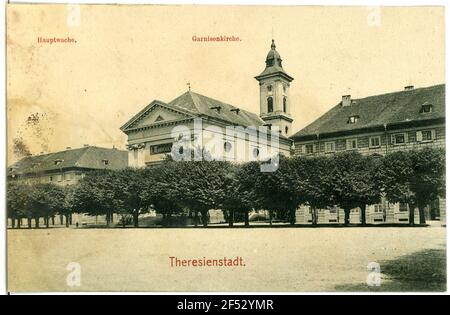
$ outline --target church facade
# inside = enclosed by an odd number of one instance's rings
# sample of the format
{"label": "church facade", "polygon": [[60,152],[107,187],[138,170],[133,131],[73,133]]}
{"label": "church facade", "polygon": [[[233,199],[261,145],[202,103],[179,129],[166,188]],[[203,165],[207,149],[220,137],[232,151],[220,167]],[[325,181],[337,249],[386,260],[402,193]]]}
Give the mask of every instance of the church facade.
{"label": "church facade", "polygon": [[129,166],[134,167],[140,167],[149,166],[160,163],[168,154],[182,155],[187,152],[206,151],[212,158],[241,162],[253,160],[264,160],[274,155],[278,152],[284,155],[290,155],[292,148],[292,140],[290,139],[292,118],[290,112],[289,88],[293,78],[286,73],[282,66],[282,60],[273,40],[271,47],[266,59],[264,72],[254,78],[259,82],[260,90],[260,111],[259,115],[242,109],[238,107],[189,90],[169,102],[154,100],[122,126],[121,130],[128,136]]}

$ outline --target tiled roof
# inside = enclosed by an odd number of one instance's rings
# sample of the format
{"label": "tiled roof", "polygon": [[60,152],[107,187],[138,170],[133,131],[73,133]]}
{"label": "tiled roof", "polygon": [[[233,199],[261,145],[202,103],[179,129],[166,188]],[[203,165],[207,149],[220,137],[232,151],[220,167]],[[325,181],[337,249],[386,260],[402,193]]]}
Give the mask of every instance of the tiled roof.
{"label": "tiled roof", "polygon": [[[123,150],[104,148],[92,146],[86,146],[86,147],[74,149],[70,149],[58,152],[40,155],[25,157],[8,168],[8,173],[22,174],[33,173],[38,173],[70,168],[99,169],[120,169],[128,166],[128,152]],[[104,160],[108,160],[108,165],[104,166]]]}
{"label": "tiled roof", "polygon": [[[314,135],[321,135],[363,129],[386,126],[421,121],[419,122],[432,121],[438,119],[445,119],[445,84],[430,87],[413,89],[373,96],[353,100],[350,106],[342,106],[342,102],[335,106],[330,110],[312,123],[290,137],[295,140]],[[432,107],[432,112],[428,113],[421,113],[422,105],[431,103]],[[358,116],[357,123],[348,123],[350,116]]]}
{"label": "tiled roof", "polygon": [[[258,116],[258,115],[238,108],[234,106],[208,97],[189,91],[168,103],[169,105],[187,110],[198,115],[204,115],[213,118],[219,119],[231,124],[245,126],[260,126],[266,123]],[[237,108],[239,111],[235,112]]]}

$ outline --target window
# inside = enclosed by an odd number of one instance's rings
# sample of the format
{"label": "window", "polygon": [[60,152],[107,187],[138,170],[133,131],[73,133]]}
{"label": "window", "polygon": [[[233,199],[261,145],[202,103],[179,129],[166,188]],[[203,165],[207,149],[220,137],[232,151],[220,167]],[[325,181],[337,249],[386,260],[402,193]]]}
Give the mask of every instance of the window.
{"label": "window", "polygon": [[375,137],[370,137],[369,140],[369,147],[371,148],[375,148],[380,147],[381,143],[381,137],[379,136],[373,136]]}
{"label": "window", "polygon": [[419,142],[426,142],[433,141],[435,138],[435,130],[422,130],[424,131],[420,131],[416,132],[416,140]]}
{"label": "window", "polygon": [[285,133],[287,136],[289,129],[286,125],[285,129]]}
{"label": "window", "polygon": [[56,165],[60,165],[63,161],[64,160],[58,159],[54,161],[55,166]]}
{"label": "window", "polygon": [[53,180],[53,176],[49,176],[49,181],[52,182]]}
{"label": "window", "polygon": [[305,145],[306,149],[306,153],[308,154],[312,154],[314,151],[314,145],[312,144],[307,144]]}
{"label": "window", "polygon": [[400,212],[404,212],[408,211],[408,204],[404,203],[400,203],[399,206],[399,210]]}
{"label": "window", "polygon": [[357,149],[357,139],[347,139],[347,150],[352,150]]}
{"label": "window", "polygon": [[374,207],[374,213],[382,213],[383,211],[382,205],[380,204],[375,204]]}
{"label": "window", "polygon": [[107,166],[108,164],[109,166],[109,160],[105,159],[102,160],[103,165]]}
{"label": "window", "polygon": [[274,112],[273,111],[273,99],[272,97],[268,97],[267,99],[268,113]]}
{"label": "window", "polygon": [[432,111],[432,104],[426,103],[424,104],[423,104],[421,108],[420,113],[431,113]]}
{"label": "window", "polygon": [[397,133],[399,134],[395,134],[391,135],[391,144],[396,145],[401,145],[406,143],[406,134],[404,133]]}
{"label": "window", "polygon": [[353,124],[357,122],[359,120],[359,116],[355,115],[354,116],[350,116],[348,119],[347,123],[349,124]]}
{"label": "window", "polygon": [[431,130],[426,130],[428,131],[423,131],[421,132],[422,136],[422,141],[428,141],[432,140],[432,135]]}
{"label": "window", "polygon": [[283,85],[283,92],[286,93],[287,89],[286,85]]}
{"label": "window", "polygon": [[335,152],[335,142],[326,142],[325,145],[325,152],[328,153]]}
{"label": "window", "polygon": [[286,114],[287,110],[287,98],[285,97],[283,97],[283,110]]}
{"label": "window", "polygon": [[253,155],[255,158],[258,157],[260,152],[258,148],[254,148],[253,151]]}
{"label": "window", "polygon": [[272,92],[272,86],[270,85],[267,86],[267,91],[270,92]]}

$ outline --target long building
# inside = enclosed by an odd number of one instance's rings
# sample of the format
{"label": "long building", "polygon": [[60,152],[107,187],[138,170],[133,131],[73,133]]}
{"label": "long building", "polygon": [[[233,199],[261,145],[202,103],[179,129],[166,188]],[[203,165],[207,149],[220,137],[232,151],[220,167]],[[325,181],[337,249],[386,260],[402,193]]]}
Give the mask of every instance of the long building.
{"label": "long building", "polygon": [[[7,172],[8,180],[21,182],[26,184],[51,183],[62,186],[76,185],[87,173],[95,170],[108,169],[116,170],[128,167],[128,152],[114,148],[105,148],[86,145],[81,148],[68,148],[62,151],[37,155],[31,155],[23,158],[9,167]],[[104,216],[98,217],[93,217],[82,214],[75,213],[70,216],[70,224],[82,225],[89,224],[100,224],[104,222]],[[59,224],[63,224],[63,217],[61,214]],[[54,218],[52,218],[52,224],[56,224]],[[11,221],[8,221],[9,226],[12,226]],[[41,224],[45,224],[42,217]],[[113,218],[117,220],[117,214]]]}
{"label": "long building", "polygon": [[[354,150],[366,155],[382,155],[401,150],[412,150],[427,147],[434,147],[445,148],[445,84],[430,87],[418,88],[407,86],[401,91],[354,99],[349,95],[342,96],[342,100],[330,110],[291,137],[295,146],[295,154],[305,156],[328,155],[350,150]],[[369,205],[367,210],[367,222],[372,223],[382,222],[393,223],[409,222],[408,213],[408,204],[391,204],[384,201],[378,205]],[[439,199],[427,207],[427,215],[429,219],[441,219],[445,224],[445,199]],[[341,222],[344,218],[342,209],[322,209],[319,213],[319,223]],[[298,222],[308,222],[312,219],[308,207],[304,206],[298,212]],[[359,209],[352,209],[351,222],[360,222],[360,216]],[[416,208],[416,217],[418,212]]]}
{"label": "long building", "polygon": [[59,185],[72,185],[77,183],[88,171],[103,169],[122,169],[128,166],[128,152],[114,148],[104,148],[87,145],[81,148],[68,148],[62,151],[37,155],[31,155],[23,158],[9,167],[7,175],[9,179],[15,180],[31,184],[34,183],[53,183]]}

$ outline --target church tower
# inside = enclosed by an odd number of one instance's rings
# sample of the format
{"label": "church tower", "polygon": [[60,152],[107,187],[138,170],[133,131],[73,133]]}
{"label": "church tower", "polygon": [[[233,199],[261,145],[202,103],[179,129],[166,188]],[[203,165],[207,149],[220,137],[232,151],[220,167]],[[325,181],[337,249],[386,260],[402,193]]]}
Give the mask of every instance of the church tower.
{"label": "church tower", "polygon": [[254,78],[259,81],[260,91],[260,117],[265,121],[268,126],[278,126],[280,133],[284,136],[289,137],[291,133],[291,126],[293,119],[291,118],[290,109],[291,104],[289,96],[289,87],[294,78],[288,75],[284,70],[282,66],[282,60],[280,55],[276,50],[276,46],[274,40],[272,40],[271,49],[266,58],[266,65],[264,71]]}

